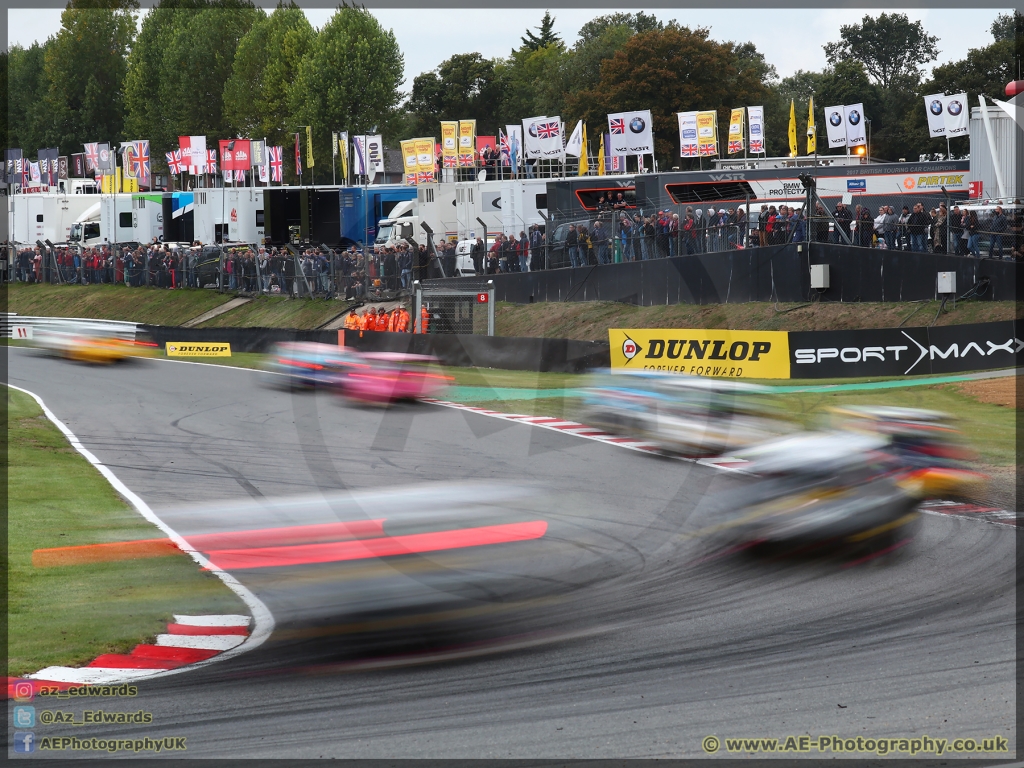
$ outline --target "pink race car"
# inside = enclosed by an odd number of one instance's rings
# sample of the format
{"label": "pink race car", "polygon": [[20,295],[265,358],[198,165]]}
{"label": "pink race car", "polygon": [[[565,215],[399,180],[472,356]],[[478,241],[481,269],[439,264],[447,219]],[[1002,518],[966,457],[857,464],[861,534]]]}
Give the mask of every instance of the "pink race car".
{"label": "pink race car", "polygon": [[341,394],[352,399],[367,402],[382,403],[440,397],[454,379],[430,369],[432,364],[437,365],[437,359],[431,356],[396,353],[365,353],[360,356],[360,364],[347,367],[337,381]]}

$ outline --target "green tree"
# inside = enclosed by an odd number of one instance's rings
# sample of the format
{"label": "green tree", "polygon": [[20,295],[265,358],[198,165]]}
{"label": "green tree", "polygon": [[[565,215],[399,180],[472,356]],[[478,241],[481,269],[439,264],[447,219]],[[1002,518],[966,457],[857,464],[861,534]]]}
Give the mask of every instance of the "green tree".
{"label": "green tree", "polygon": [[553,28],[555,19],[551,16],[549,11],[545,11],[545,14],[538,29],[540,34],[536,35],[528,29],[521,40],[524,47],[534,51],[547,46],[562,42],[559,37],[554,33]]}
{"label": "green tree", "polygon": [[514,124],[527,117],[538,115],[564,115],[566,110],[566,94],[568,90],[563,80],[564,46],[560,41],[534,50],[526,46],[513,51],[509,58],[496,63],[495,70],[500,92],[503,97],[500,113],[502,123]]}
{"label": "green tree", "polygon": [[395,140],[394,129],[398,122],[398,107],[401,97],[399,89],[403,81],[403,57],[392,31],[383,29],[377,19],[364,9],[342,6],[319,32],[313,45],[302,59],[289,96],[293,128],[311,124],[314,137],[314,158],[322,162],[331,156],[330,137],[333,130],[347,130],[352,135],[376,131],[383,134],[385,141]]}
{"label": "green tree", "polygon": [[137,0],[72,0],[61,15],[61,28],[46,49],[44,69],[48,87],[46,106],[49,115],[46,143],[63,148],[63,152],[80,151],[83,143],[96,140],[116,142],[124,139],[124,87],[127,51],[135,35],[135,13],[138,8]]}
{"label": "green tree", "polygon": [[418,136],[437,136],[439,129],[439,121],[473,118],[477,120],[478,132],[485,135],[495,134],[499,126],[499,110],[501,103],[500,85],[496,77],[494,60],[483,58],[479,53],[455,55],[441,63],[435,70],[416,76],[407,108],[415,119],[413,133]]}
{"label": "green tree", "polygon": [[876,19],[865,14],[860,24],[843,25],[840,30],[841,40],[826,44],[824,48],[829,64],[834,65],[842,61],[854,60],[862,62],[868,75],[884,90],[910,83],[916,85],[920,80],[923,66],[935,60],[938,56],[937,37],[928,35],[920,22],[911,22],[905,14],[894,13],[890,14],[883,13]]}
{"label": "green tree", "polygon": [[166,121],[169,135],[206,135],[209,139],[229,138],[232,131],[224,111],[224,87],[231,75],[236,50],[240,41],[254,25],[266,17],[265,12],[246,0],[220,0],[203,8],[175,13],[172,34],[163,55],[157,97],[160,102],[159,109]]}
{"label": "green tree", "polygon": [[636,13],[617,12],[596,17],[583,25],[578,34],[580,39],[577,44],[586,44],[602,36],[608,29],[618,27],[625,27],[635,34],[653,31],[660,31],[664,30],[664,24],[654,16],[641,11]]}
{"label": "green tree", "polygon": [[225,84],[224,95],[225,119],[234,134],[241,137],[266,138],[271,145],[282,145],[289,127],[289,91],[298,71],[300,60],[313,44],[316,34],[302,10],[292,2],[286,4],[282,2],[268,18],[257,21],[240,41],[234,59],[231,76]]}
{"label": "green tree", "polygon": [[26,155],[45,145],[48,120],[45,102],[49,88],[44,69],[46,47],[52,44],[52,37],[43,45],[34,42],[28,49],[15,45],[9,51],[7,86],[5,90],[8,99],[7,112],[7,124],[8,138],[5,147],[22,148]]}
{"label": "green tree", "polygon": [[611,58],[634,34],[663,30],[664,26],[656,17],[640,12],[633,14],[620,12],[596,17],[581,27],[578,40],[562,59],[559,75],[563,91],[568,94],[594,87],[599,82],[601,62]]}

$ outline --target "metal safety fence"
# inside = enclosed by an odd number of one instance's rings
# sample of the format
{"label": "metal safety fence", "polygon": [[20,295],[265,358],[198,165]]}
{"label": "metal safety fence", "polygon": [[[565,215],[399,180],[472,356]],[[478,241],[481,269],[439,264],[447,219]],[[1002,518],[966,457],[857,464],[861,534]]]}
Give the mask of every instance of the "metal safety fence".
{"label": "metal safety fence", "polygon": [[414,285],[412,318],[413,316],[413,333],[457,334],[494,336],[494,287],[492,281],[473,283],[456,288],[424,285],[417,280]]}

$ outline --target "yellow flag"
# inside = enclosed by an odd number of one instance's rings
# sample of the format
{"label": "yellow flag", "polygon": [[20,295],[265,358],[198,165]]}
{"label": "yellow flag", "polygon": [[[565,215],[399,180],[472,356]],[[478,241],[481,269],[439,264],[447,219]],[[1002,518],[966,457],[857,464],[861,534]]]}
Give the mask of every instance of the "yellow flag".
{"label": "yellow flag", "polygon": [[414,185],[417,183],[418,161],[414,140],[403,140],[400,143],[404,166],[405,176],[405,183],[409,185]]}
{"label": "yellow flag", "polygon": [[795,157],[798,153],[797,138],[797,126],[795,112],[795,101],[791,99],[791,110],[789,126],[789,134],[790,154]]}
{"label": "yellow flag", "polygon": [[600,140],[598,158],[598,167],[597,172],[599,176],[605,175],[605,157],[604,134],[602,131]]}
{"label": "yellow flag", "polygon": [[305,127],[307,143],[307,162],[306,164],[308,168],[312,168],[314,166],[313,147],[312,143],[311,126],[307,126]]}
{"label": "yellow flag", "polygon": [[338,148],[341,158],[342,176],[347,182],[348,176],[348,132],[340,132],[338,139]]}
{"label": "yellow flag", "polygon": [[581,152],[579,160],[579,168],[578,175],[583,176],[587,174],[589,170],[588,157],[588,146],[586,125],[584,121],[582,129],[582,143]]}
{"label": "yellow flag", "polygon": [[456,167],[458,160],[458,135],[459,125],[458,121],[441,121],[441,139],[443,162],[444,168]]}
{"label": "yellow flag", "polygon": [[807,154],[810,155],[816,153],[816,134],[814,118],[814,110],[813,95],[809,102],[808,125]]}

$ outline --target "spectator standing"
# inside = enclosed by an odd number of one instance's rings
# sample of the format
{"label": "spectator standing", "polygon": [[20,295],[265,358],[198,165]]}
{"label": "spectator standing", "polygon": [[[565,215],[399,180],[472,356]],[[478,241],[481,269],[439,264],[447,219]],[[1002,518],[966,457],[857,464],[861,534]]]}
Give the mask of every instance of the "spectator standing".
{"label": "spectator standing", "polygon": [[1004,235],[1008,229],[1008,221],[1001,206],[997,206],[989,222],[987,227],[990,237],[988,257],[1003,259],[1003,239]]}
{"label": "spectator standing", "polygon": [[484,243],[481,237],[477,237],[476,241],[471,248],[471,257],[474,268],[474,273],[478,276],[484,274],[484,269],[483,262],[486,250]]}
{"label": "spectator standing", "polygon": [[575,224],[569,224],[565,241],[565,246],[569,259],[571,268],[577,268],[583,265],[579,262],[578,248],[578,233]]}
{"label": "spectator standing", "polygon": [[[854,218],[846,205],[840,202],[835,208],[834,216],[840,227],[852,243],[851,230],[851,225]],[[845,243],[838,230],[833,235],[833,243]]]}
{"label": "spectator standing", "polygon": [[590,239],[596,251],[598,264],[606,264],[611,263],[608,254],[608,237],[603,226],[602,222],[599,220],[594,223]]}
{"label": "spectator standing", "polygon": [[525,273],[529,271],[530,242],[524,230],[520,232],[518,247],[519,257],[519,271]]}

